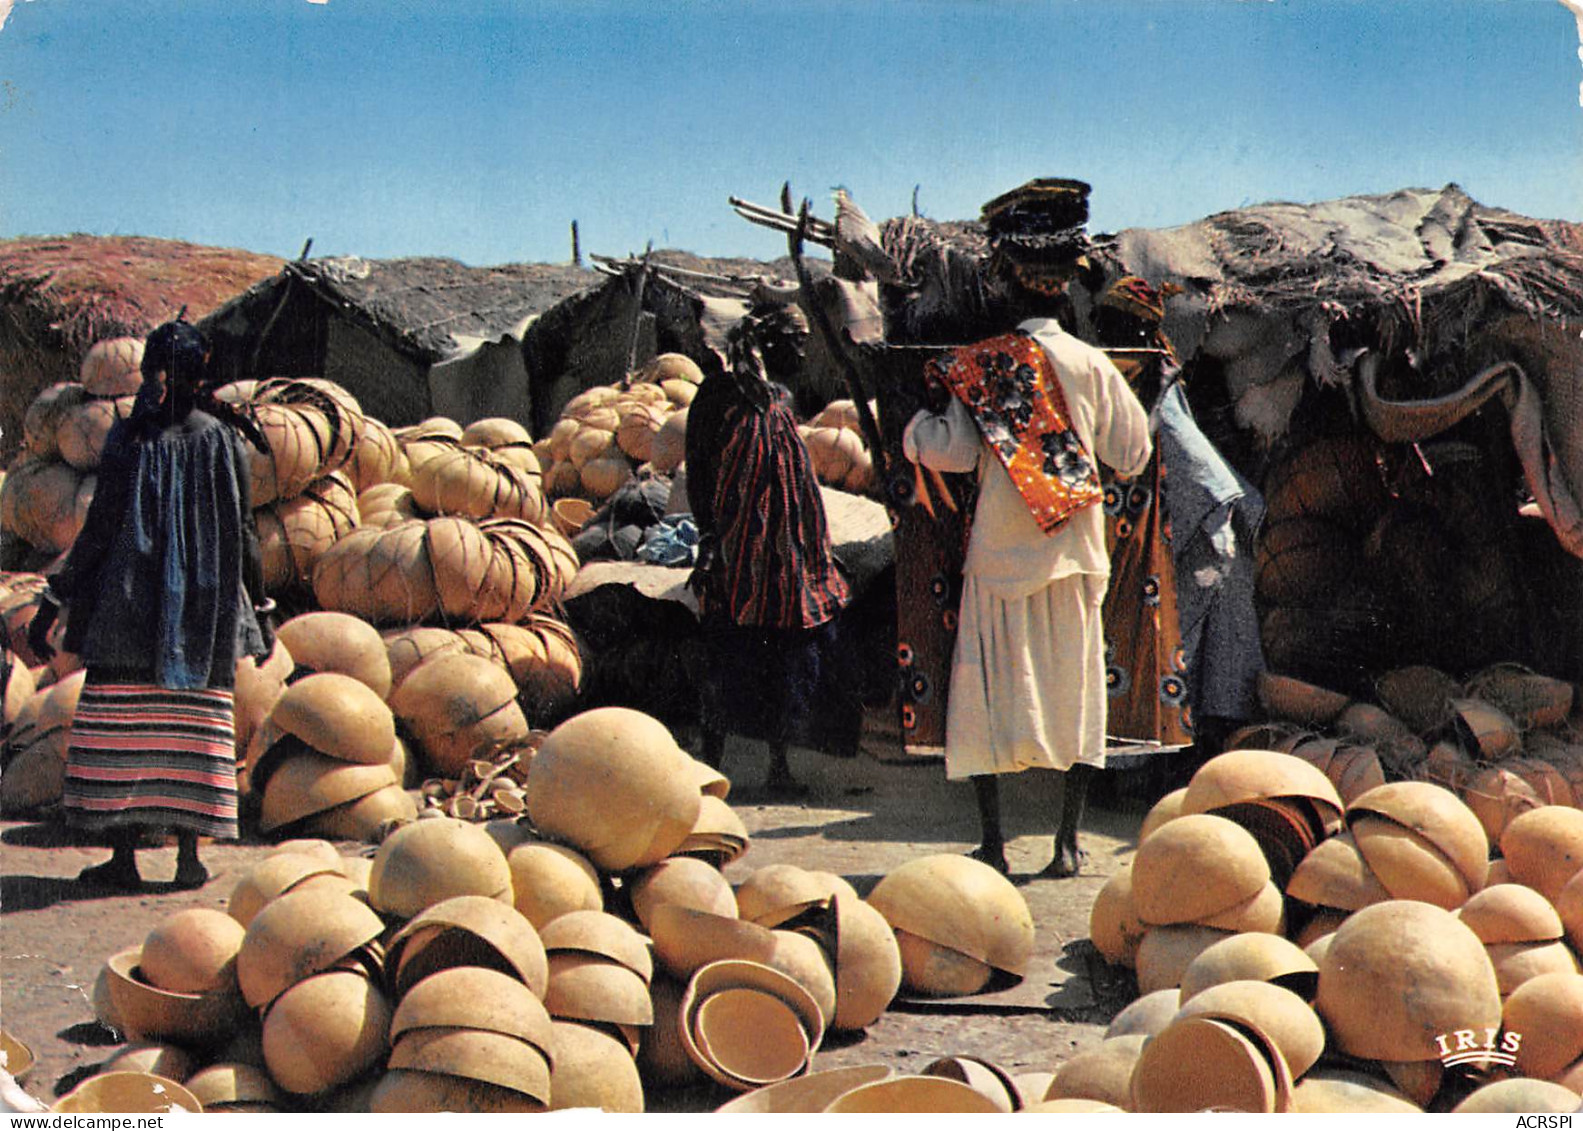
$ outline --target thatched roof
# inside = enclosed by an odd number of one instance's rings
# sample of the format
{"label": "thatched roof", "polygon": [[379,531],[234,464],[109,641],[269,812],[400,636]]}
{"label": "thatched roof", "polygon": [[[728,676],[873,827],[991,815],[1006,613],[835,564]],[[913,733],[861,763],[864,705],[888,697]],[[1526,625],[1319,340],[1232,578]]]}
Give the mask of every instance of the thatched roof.
{"label": "thatched roof", "polygon": [[[1512,309],[1536,318],[1583,317],[1583,225],[1556,220],[1538,220],[1479,204],[1453,183],[1439,190],[1414,189],[1307,204],[1270,203],[1218,214],[1175,229],[1127,229],[1106,243],[1124,269],[1158,282],[1170,279],[1188,288],[1178,307],[1207,317],[1226,309],[1293,315],[1322,306],[1334,320],[1368,309],[1413,310],[1441,295],[1464,306],[1474,291],[1488,286],[1500,291]],[[1191,349],[1197,337],[1178,340]]]}
{"label": "thatched roof", "polygon": [[76,378],[83,355],[93,342],[109,337],[144,334],[185,307],[191,320],[198,320],[232,296],[280,270],[283,260],[246,251],[141,237],[29,237],[0,241],[0,374],[5,388],[0,400],[0,456],[8,456],[20,442],[22,413],[37,391],[51,382]]}
{"label": "thatched roof", "polygon": [[429,364],[468,350],[471,342],[520,334],[525,322],[563,299],[597,283],[600,277],[593,271],[569,265],[530,264],[472,267],[452,259],[426,257],[379,260],[351,256],[288,262],[278,276],[264,282],[236,300],[236,305],[254,305],[260,293],[271,292],[293,278],[406,354]]}

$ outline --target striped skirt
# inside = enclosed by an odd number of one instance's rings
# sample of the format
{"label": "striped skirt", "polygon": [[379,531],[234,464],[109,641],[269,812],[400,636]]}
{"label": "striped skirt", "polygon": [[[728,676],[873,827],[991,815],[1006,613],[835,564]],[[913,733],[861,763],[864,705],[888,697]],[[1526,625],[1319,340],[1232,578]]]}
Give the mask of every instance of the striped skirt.
{"label": "striped skirt", "polygon": [[130,825],[189,832],[217,838],[236,838],[238,829],[232,690],[228,689],[172,690],[148,684],[117,682],[95,683],[91,677],[82,692],[72,725],[63,798],[68,824],[91,831]]}

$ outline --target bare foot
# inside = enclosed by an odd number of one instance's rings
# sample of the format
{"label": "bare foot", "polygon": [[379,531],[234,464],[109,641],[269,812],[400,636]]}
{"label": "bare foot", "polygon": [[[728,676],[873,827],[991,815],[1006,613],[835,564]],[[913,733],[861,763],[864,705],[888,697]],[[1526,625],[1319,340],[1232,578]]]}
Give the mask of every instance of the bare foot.
{"label": "bare foot", "polygon": [[204,865],[199,860],[179,860],[172,886],[179,890],[188,890],[200,888],[209,881],[210,875]]}
{"label": "bare foot", "polygon": [[1074,845],[1060,845],[1051,863],[1038,874],[1043,878],[1068,878],[1081,874],[1084,865],[1088,858],[1088,854]]}
{"label": "bare foot", "polygon": [[970,858],[989,865],[1002,875],[1009,875],[1009,867],[1002,847],[985,845],[982,844],[965,855]]}

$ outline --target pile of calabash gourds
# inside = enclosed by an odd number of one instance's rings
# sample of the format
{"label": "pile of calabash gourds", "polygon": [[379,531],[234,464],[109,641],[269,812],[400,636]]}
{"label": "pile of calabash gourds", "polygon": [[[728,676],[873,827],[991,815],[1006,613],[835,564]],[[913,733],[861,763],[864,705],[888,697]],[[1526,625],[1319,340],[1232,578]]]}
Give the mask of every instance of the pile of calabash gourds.
{"label": "pile of calabash gourds", "polygon": [[1114,1019],[1103,1041],[1055,1072],[1048,1094],[1141,1111],[1572,1111],[1583,1099],[1583,978],[1576,953],[1583,940],[1583,810],[1544,805],[1511,819],[1493,844],[1477,816],[1453,791],[1428,781],[1377,784],[1344,803],[1334,785],[1314,764],[1276,750],[1236,749],[1206,762],[1185,787],[1163,797],[1146,817],[1136,853],[1099,891],[1091,913],[1091,940],[1105,959],[1135,970],[1141,996]]}
{"label": "pile of calabash gourds", "polygon": [[573,716],[543,736],[525,775],[526,815],[479,824],[437,815],[394,822],[370,857],[344,855],[322,838],[286,840],[240,877],[224,911],[182,911],[157,925],[141,945],[110,956],[94,989],[96,1015],[132,1042],[100,1066],[107,1072],[141,1072],[179,1084],[206,1110],[427,1111],[530,1111],[574,1107],[640,1112],[648,1091],[713,1080],[727,1097],[805,1078],[826,1032],[863,1030],[880,1017],[906,980],[920,993],[967,992],[996,968],[1020,969],[1032,947],[1032,924],[1017,889],[986,866],[958,857],[924,858],[894,870],[863,900],[842,877],[783,864],[750,871],[734,887],[720,870],[747,851],[747,833],[726,802],[730,782],[685,754],[660,722],[625,708],[603,708]]}

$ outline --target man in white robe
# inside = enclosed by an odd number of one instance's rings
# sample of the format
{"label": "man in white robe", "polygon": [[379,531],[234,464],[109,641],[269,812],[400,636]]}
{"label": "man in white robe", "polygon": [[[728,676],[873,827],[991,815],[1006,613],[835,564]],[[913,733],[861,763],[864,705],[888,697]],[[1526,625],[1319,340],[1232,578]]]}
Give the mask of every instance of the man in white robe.
{"label": "man in white robe", "polygon": [[[1005,462],[1006,436],[992,444],[981,419],[956,396],[940,412],[920,411],[908,425],[903,442],[907,457],[937,471],[978,473],[979,490],[964,571],[958,633],[948,694],[946,766],[949,779],[974,781],[983,837],[972,856],[1007,872],[999,812],[998,775],[1033,768],[1068,771],[1052,861],[1044,876],[1076,875],[1082,859],[1077,840],[1091,769],[1104,766],[1106,709],[1104,638],[1101,614],[1110,568],[1101,506],[1083,502],[1050,532],[1036,518],[1027,483],[1019,488]],[[1126,478],[1142,471],[1152,452],[1147,415],[1122,375],[1100,350],[1065,332],[1053,317],[1035,316],[1016,327],[1043,349],[1064,394],[1066,423],[1087,454]],[[1078,264],[1082,240],[1073,240],[1070,255],[1044,238],[1032,269],[1013,239],[995,241],[997,260],[1020,285],[1023,310],[1042,315],[1060,306],[1061,285]]]}

